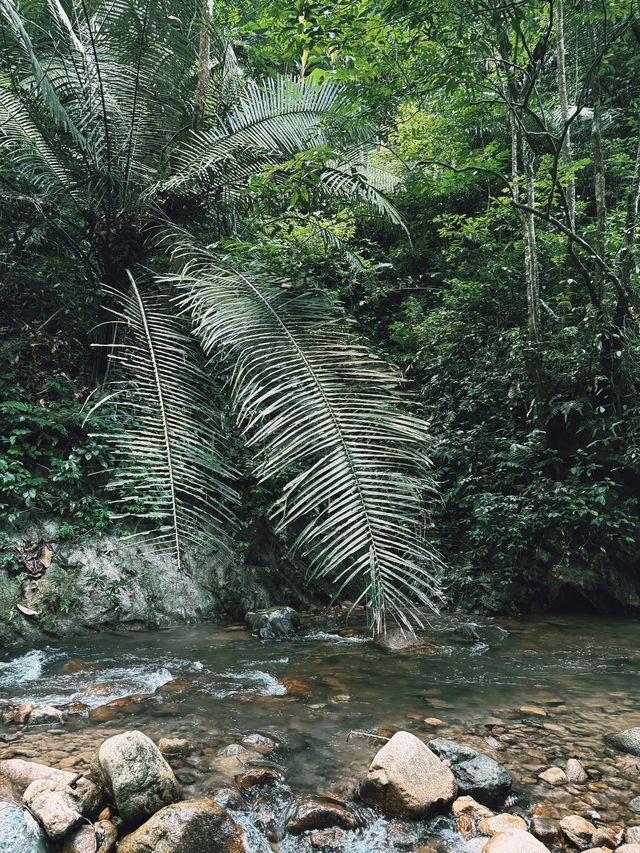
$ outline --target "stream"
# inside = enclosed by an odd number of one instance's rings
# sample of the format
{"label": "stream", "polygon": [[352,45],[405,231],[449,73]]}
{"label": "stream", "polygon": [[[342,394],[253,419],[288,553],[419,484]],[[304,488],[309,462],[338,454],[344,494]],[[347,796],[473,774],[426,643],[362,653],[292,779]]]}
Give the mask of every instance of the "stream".
{"label": "stream", "polygon": [[[287,783],[280,786],[281,808],[293,795],[318,794],[349,798],[383,739],[404,728],[426,741],[439,736],[469,744],[507,766],[515,779],[511,805],[528,815],[535,804],[543,804],[552,818],[577,813],[608,825],[640,823],[629,804],[640,792],[639,759],[616,752],[604,745],[604,734],[640,725],[640,622],[580,615],[496,621],[437,617],[427,633],[440,647],[436,654],[390,652],[367,643],[358,626],[344,636],[316,625],[294,639],[261,643],[239,626],[184,626],[163,631],[123,634],[101,633],[32,649],[0,652],[0,699],[66,706],[75,713],[62,728],[22,730],[7,725],[0,728],[0,758],[17,757],[84,771],[96,746],[110,735],[135,727],[156,740],[162,737],[189,738],[197,748],[174,766],[187,796],[200,796],[231,782],[235,767],[220,751],[252,734],[267,736],[279,746],[262,761],[280,769]],[[350,833],[349,851],[464,851],[472,849],[443,818],[420,826],[374,818],[365,830]],[[536,778],[542,768],[578,756],[591,776],[587,785],[548,786]],[[273,847],[255,806],[243,814],[256,853],[278,849],[285,853],[312,850],[305,839],[290,839]]]}

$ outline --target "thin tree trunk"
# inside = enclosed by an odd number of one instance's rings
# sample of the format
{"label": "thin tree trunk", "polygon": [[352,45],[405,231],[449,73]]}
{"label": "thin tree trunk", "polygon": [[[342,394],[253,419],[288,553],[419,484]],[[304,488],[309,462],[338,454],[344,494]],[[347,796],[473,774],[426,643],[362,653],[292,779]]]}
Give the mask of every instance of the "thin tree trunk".
{"label": "thin tree trunk", "polygon": [[210,24],[213,11],[213,0],[201,0],[201,16],[198,63],[198,77],[193,118],[193,129],[197,131],[201,126],[204,114],[208,89],[210,80]]}
{"label": "thin tree trunk", "polygon": [[[602,259],[606,261],[606,229],[607,219],[605,170],[602,149],[601,118],[601,95],[598,75],[595,73],[592,89],[594,111],[591,136],[594,167],[594,189],[596,209],[596,229],[595,248]],[[597,265],[594,271],[594,284],[599,304],[602,299],[603,282],[604,276],[601,268]]]}
{"label": "thin tree trunk", "polygon": [[[566,171],[570,170],[572,159],[570,123],[569,125],[570,113],[567,87],[565,42],[564,31],[564,15],[563,0],[557,0],[556,9],[556,51],[558,86],[561,116],[565,131],[561,154],[562,160]],[[576,206],[576,195],[575,180],[571,177],[566,180],[566,191],[568,223],[571,230],[575,232]]]}
{"label": "thin tree trunk", "polygon": [[[540,444],[546,446],[546,425],[548,413],[547,395],[541,356],[540,288],[535,219],[531,213],[521,212],[523,234],[527,309],[527,345],[525,351],[525,368],[534,389],[534,423],[540,434]],[[511,184],[513,199],[518,204],[520,199],[520,175],[519,162],[521,157],[525,173],[526,193],[526,205],[532,209],[535,205],[535,181],[532,153],[526,141],[522,137],[516,118],[511,112],[510,116],[511,132]]]}

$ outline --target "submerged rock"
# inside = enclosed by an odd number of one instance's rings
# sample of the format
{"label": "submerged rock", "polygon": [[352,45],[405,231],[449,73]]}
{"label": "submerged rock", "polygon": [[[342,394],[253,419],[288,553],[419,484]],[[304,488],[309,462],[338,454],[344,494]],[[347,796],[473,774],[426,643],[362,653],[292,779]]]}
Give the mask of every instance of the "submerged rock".
{"label": "submerged rock", "polygon": [[204,853],[243,853],[246,849],[243,830],[227,812],[210,799],[202,799],[179,802],[161,809],[139,828],[122,840],[118,846],[118,853]]}
{"label": "submerged rock", "polygon": [[158,748],[163,755],[174,756],[189,755],[194,749],[193,743],[187,739],[181,738],[161,738],[158,742]]}
{"label": "submerged rock", "polygon": [[300,614],[291,607],[275,607],[256,611],[247,612],[245,619],[252,633],[262,639],[279,639],[292,636],[297,633],[300,627]]}
{"label": "submerged rock", "polygon": [[567,775],[563,769],[557,766],[553,766],[538,774],[538,778],[548,784],[548,785],[555,786],[563,785],[567,783],[568,779]]}
{"label": "submerged rock", "polygon": [[621,751],[629,753],[640,757],[640,727],[634,727],[618,733],[610,734],[605,736],[605,741],[611,746]]}
{"label": "submerged rock", "polygon": [[0,802],[0,850],[4,853],[47,853],[50,849],[45,833],[36,821],[27,810],[13,803]]}
{"label": "submerged rock", "polygon": [[446,809],[456,797],[457,787],[453,773],[423,742],[408,732],[402,731],[395,734],[375,756],[370,766],[368,775],[360,787],[360,797],[365,803],[380,808],[386,815],[413,818],[422,818]]}
{"label": "submerged rock", "polygon": [[411,632],[397,628],[386,632],[386,634],[376,639],[374,644],[379,647],[389,651],[398,652],[398,651],[429,655],[437,654],[442,651],[441,647],[434,643]]}
{"label": "submerged rock", "polygon": [[181,794],[180,787],[169,765],[153,742],[140,731],[131,731],[111,737],[102,743],[92,760],[92,772],[112,795],[119,814],[126,823],[138,822],[150,816],[163,807],[178,800]]}
{"label": "submerged rock", "polygon": [[48,836],[55,841],[62,838],[82,821],[83,817],[96,813],[100,805],[100,793],[97,787],[87,779],[81,778],[72,786],[63,781],[47,779],[37,779],[28,786],[23,797],[24,804],[43,827]]}
{"label": "submerged rock", "polygon": [[567,762],[565,770],[566,776],[569,782],[574,783],[583,783],[587,782],[589,777],[580,761],[575,758],[570,758]]}

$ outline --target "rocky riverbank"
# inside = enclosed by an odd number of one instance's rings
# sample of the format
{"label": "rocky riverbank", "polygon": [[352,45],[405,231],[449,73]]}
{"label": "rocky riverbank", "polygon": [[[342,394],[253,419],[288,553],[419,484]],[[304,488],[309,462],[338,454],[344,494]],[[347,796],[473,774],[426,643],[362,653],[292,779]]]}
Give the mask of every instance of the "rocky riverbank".
{"label": "rocky riverbank", "polygon": [[[14,757],[0,761],[0,849],[7,853],[223,853],[386,851],[497,853],[539,853],[565,851],[640,853],[640,825],[613,824],[595,811],[562,814],[558,796],[526,808],[518,802],[511,773],[496,760],[463,743],[435,737],[428,744],[408,731],[397,732],[387,740],[380,734],[369,739],[387,742],[377,751],[348,799],[331,794],[297,796],[278,767],[278,742],[256,732],[215,751],[186,738],[166,737],[155,743],[140,730],[128,730],[115,734],[105,730],[96,749],[87,748],[92,738],[75,734],[75,748],[49,749],[50,765]],[[538,773],[552,794],[567,785],[590,805],[596,800],[589,792],[607,787],[594,785],[593,772],[573,757],[564,766],[554,765]],[[64,716],[49,709],[20,709],[24,729],[13,735],[13,743],[56,743],[64,730]],[[616,746],[640,752],[640,728],[612,737]],[[28,732],[55,722],[56,726],[28,738]],[[202,757],[208,758],[208,772],[203,771]]]}

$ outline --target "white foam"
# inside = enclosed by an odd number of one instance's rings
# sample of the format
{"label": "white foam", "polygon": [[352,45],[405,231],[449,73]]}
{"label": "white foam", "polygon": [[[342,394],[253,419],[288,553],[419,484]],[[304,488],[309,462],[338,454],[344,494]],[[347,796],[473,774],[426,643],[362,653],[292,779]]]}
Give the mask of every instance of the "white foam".
{"label": "white foam", "polygon": [[41,677],[47,660],[47,652],[43,649],[31,651],[8,662],[0,662],[0,686],[7,687],[17,686],[25,682],[30,682],[35,681]]}
{"label": "white foam", "polygon": [[235,681],[245,682],[240,686],[212,691],[216,697],[221,698],[244,693],[267,696],[286,695],[287,691],[285,686],[274,676],[267,672],[260,670],[243,670],[239,671],[226,671],[221,673],[221,677]]}
{"label": "white foam", "polygon": [[336,643],[361,644],[368,642],[368,638],[356,636],[352,637],[344,637],[338,634],[322,631],[308,633],[302,637],[306,640],[323,641],[328,641]]}

